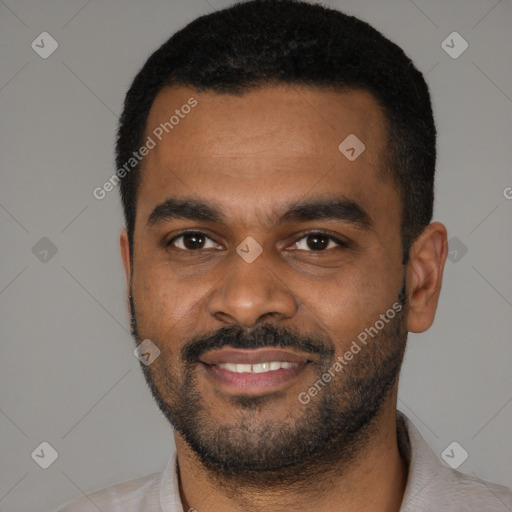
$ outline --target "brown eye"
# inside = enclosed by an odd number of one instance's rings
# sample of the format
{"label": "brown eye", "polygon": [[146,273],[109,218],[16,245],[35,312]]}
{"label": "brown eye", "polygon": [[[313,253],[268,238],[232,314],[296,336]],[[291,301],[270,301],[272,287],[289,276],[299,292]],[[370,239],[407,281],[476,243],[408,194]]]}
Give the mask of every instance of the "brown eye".
{"label": "brown eye", "polygon": [[323,251],[335,247],[346,248],[348,245],[335,237],[326,233],[318,232],[320,233],[311,233],[304,236],[296,242],[296,249],[306,251],[322,252]]}
{"label": "brown eye", "polygon": [[[208,248],[215,248],[215,243],[207,236],[203,233],[199,232],[186,232],[173,238],[168,245],[172,245],[180,249],[188,251],[195,251]],[[213,243],[209,247],[204,246],[208,240]]]}
{"label": "brown eye", "polygon": [[329,238],[323,235],[319,235],[315,234],[313,235],[309,235],[307,238],[307,244],[310,249],[315,250],[323,250],[328,247],[329,242]]}

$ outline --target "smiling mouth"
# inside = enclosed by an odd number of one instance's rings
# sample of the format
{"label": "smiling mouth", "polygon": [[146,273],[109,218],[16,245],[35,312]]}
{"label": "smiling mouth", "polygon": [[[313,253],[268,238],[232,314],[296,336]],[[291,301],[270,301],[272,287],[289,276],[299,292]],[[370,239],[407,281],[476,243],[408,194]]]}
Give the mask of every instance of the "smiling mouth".
{"label": "smiling mouth", "polygon": [[282,387],[293,380],[307,368],[311,362],[306,355],[299,354],[287,350],[271,348],[265,348],[246,350],[226,348],[206,353],[199,361],[207,376],[216,386],[229,393],[259,393],[274,390]]}
{"label": "smiling mouth", "polygon": [[282,368],[287,369],[295,368],[299,367],[299,363],[295,363],[284,361],[273,361],[269,362],[265,362],[253,364],[240,364],[229,362],[218,364],[217,366],[221,369],[236,373],[247,373],[256,374],[265,373],[282,369]]}

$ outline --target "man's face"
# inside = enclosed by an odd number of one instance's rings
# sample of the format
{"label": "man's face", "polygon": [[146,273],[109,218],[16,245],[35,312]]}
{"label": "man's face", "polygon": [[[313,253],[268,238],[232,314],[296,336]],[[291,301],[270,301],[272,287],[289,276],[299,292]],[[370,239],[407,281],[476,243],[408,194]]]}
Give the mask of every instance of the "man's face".
{"label": "man's face", "polygon": [[[179,433],[207,465],[227,471],[274,470],[337,450],[349,457],[350,449],[377,415],[395,387],[406,341],[406,308],[392,319],[385,313],[397,302],[404,283],[400,229],[400,201],[396,185],[381,175],[387,149],[384,117],[370,93],[355,91],[340,93],[307,87],[265,87],[239,96],[202,93],[186,88],[167,88],[156,97],[147,122],[146,134],[157,142],[146,157],[138,194],[132,269],[124,261],[131,280],[133,327],[136,340],[150,339],[162,353],[144,372],[158,404]],[[153,132],[193,96],[198,104],[158,141]],[[352,133],[365,145],[364,151],[353,161],[338,146]],[[377,325],[377,332],[349,359],[345,355],[362,332]],[[306,402],[304,393],[331,368],[331,378]],[[341,357],[343,370],[332,370]]]}

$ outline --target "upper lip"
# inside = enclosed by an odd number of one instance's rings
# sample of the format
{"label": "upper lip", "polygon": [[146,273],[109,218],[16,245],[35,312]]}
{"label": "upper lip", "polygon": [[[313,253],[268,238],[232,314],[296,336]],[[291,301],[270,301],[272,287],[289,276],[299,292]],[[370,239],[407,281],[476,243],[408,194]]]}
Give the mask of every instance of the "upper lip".
{"label": "upper lip", "polygon": [[200,361],[206,364],[212,365],[216,365],[224,363],[247,364],[255,364],[275,361],[295,363],[304,363],[309,361],[309,358],[296,353],[280,349],[265,348],[255,349],[242,349],[225,348],[208,352],[201,357]]}

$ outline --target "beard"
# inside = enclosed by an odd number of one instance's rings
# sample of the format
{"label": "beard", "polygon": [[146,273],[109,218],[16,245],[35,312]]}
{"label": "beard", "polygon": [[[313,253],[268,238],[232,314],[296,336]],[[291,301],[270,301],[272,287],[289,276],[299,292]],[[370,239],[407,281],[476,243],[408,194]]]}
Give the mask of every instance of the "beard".
{"label": "beard", "polygon": [[[226,397],[235,413],[222,423],[215,420],[215,411],[209,409],[198,387],[197,376],[200,357],[207,351],[224,347],[251,349],[266,347],[290,348],[315,355],[315,363],[309,363],[316,377],[304,385],[304,392],[336,363],[335,343],[328,336],[310,335],[275,324],[264,324],[249,330],[236,326],[224,327],[209,335],[197,336],[186,340],[178,354],[168,339],[151,339],[161,349],[161,355],[150,365],[141,365],[147,383],[160,410],[185,441],[214,482],[240,494],[240,487],[287,488],[305,491],[304,482],[311,482],[318,491],[318,476],[330,472],[338,475],[360,455],[378,429],[379,415],[398,381],[407,339],[406,320],[408,307],[405,283],[397,299],[403,308],[372,338],[361,349],[306,405],[297,398],[296,407],[291,407],[284,418],[269,415],[278,400],[287,394],[284,390],[257,396],[233,395]],[[130,293],[132,335],[138,344],[145,338],[138,333],[135,303]],[[351,344],[345,340],[342,345],[345,352]]]}

